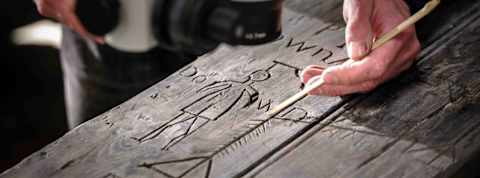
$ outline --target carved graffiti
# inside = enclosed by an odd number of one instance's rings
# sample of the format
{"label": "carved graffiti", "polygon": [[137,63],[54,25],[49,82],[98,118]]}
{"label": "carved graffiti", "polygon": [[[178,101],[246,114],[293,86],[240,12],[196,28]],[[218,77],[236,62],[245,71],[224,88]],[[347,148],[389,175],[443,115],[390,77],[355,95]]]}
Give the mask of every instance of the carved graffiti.
{"label": "carved graffiti", "polygon": [[291,38],[288,43],[287,42],[286,48],[291,48],[296,47],[296,52],[302,52],[307,50],[312,49],[317,47],[317,45],[307,45],[305,41],[296,42],[295,43],[293,38]]}
{"label": "carved graffiti", "polygon": [[[141,143],[158,138],[166,140],[161,147],[162,150],[168,150],[189,136],[208,124],[212,124],[222,119],[226,119],[230,112],[237,112],[244,109],[252,109],[259,112],[266,112],[270,110],[274,102],[273,98],[267,98],[262,95],[258,84],[265,82],[279,74],[286,69],[291,72],[290,76],[298,77],[297,74],[301,69],[297,67],[275,61],[271,65],[264,69],[257,70],[252,72],[241,80],[226,80],[214,81],[201,87],[195,92],[198,97],[194,98],[191,102],[179,110],[179,114],[169,121],[160,125],[154,129],[139,137],[132,138]],[[175,160],[171,160],[139,164],[138,167],[145,168],[167,177],[176,178],[183,177],[193,170],[204,169],[205,177],[209,176],[210,170],[215,156],[219,154],[224,155],[232,152],[241,145],[249,142],[246,140],[258,138],[261,134],[265,133],[273,118],[286,121],[293,123],[298,122],[305,122],[309,119],[307,111],[303,108],[292,106],[280,114],[279,117],[266,119],[250,119],[245,126],[247,129],[241,130],[240,136],[234,138],[211,152],[211,154],[201,157],[193,157]]]}
{"label": "carved graffiti", "polygon": [[[334,55],[333,51],[329,49],[324,47],[320,47],[317,45],[313,44],[309,44],[305,41],[297,41],[296,42],[294,38],[291,38],[285,47],[288,48],[295,48],[295,52],[300,53],[306,52],[309,51],[311,56],[314,57],[319,58],[319,60],[324,62],[327,64],[339,64],[344,62],[349,59],[347,58],[333,59],[334,60],[331,59]],[[341,44],[335,46],[340,49],[345,47],[345,43]]]}
{"label": "carved graffiti", "polygon": [[[164,137],[171,138],[166,144],[161,147],[162,150],[168,150],[172,146],[195,131],[199,128],[208,123],[209,119],[204,118],[200,116],[187,113],[183,112],[170,121],[151,131],[145,135],[141,137],[137,138],[131,138],[139,142],[144,142],[155,138],[163,134]],[[169,133],[164,131],[169,130]]]}
{"label": "carved graffiti", "polygon": [[198,84],[205,82],[210,78],[208,77],[212,77],[217,75],[217,73],[215,72],[204,74],[202,74],[200,73],[198,68],[194,66],[188,66],[181,70],[180,69],[179,75],[183,77],[190,78],[191,78],[191,81]]}
{"label": "carved graffiti", "polygon": [[[240,109],[245,108],[257,102],[260,93],[251,84],[264,81],[270,78],[270,73],[266,70],[258,70],[253,72],[243,81],[226,80],[224,81],[215,81],[203,87],[195,92],[201,96],[181,109],[179,114],[175,118],[140,137],[133,137],[131,138],[141,143],[162,136],[170,140],[162,147],[163,150],[167,150],[171,147],[209,122],[214,121],[220,118],[230,111],[237,105]],[[265,104],[259,103],[258,105],[259,109],[264,109],[267,105],[269,108],[269,103]]]}
{"label": "carved graffiti", "polygon": [[198,68],[197,68],[194,66],[188,66],[186,67],[179,72],[180,75],[184,77],[191,77],[195,76],[198,72]]}
{"label": "carved graffiti", "polygon": [[[209,157],[193,157],[189,158],[176,160],[172,160],[159,162],[145,163],[138,165],[138,167],[143,168],[145,168],[153,171],[169,178],[179,178],[183,177],[194,169],[201,164],[207,161],[208,161],[208,164],[206,168],[205,175],[202,177],[208,178],[211,168],[212,160],[209,160]],[[171,169],[164,169],[161,167],[165,167],[166,166],[174,167],[177,166],[187,166],[191,168],[178,172],[171,171]]]}
{"label": "carved graffiti", "polygon": [[284,113],[280,115],[279,119],[285,119],[290,120],[296,122],[302,121],[306,119],[307,119],[308,113],[305,109],[297,107],[292,107],[284,112]]}
{"label": "carved graffiti", "polygon": [[122,177],[115,175],[117,174],[109,173],[102,177],[103,178],[120,178]]}

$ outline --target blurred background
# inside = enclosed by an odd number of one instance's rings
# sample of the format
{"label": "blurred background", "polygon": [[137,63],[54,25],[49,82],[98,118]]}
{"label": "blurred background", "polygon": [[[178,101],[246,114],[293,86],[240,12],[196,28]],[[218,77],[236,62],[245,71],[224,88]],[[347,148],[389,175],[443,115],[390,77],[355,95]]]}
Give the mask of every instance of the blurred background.
{"label": "blurred background", "polygon": [[6,2],[0,6],[1,22],[1,43],[0,47],[1,67],[2,94],[5,102],[0,115],[1,150],[0,155],[0,173],[13,166],[25,157],[61,136],[67,131],[66,118],[64,108],[62,75],[59,58],[59,53],[55,45],[58,45],[59,31],[58,25],[47,21],[38,22],[45,19],[40,17],[32,0],[17,0]]}
{"label": "blurred background", "polygon": [[[41,17],[37,12],[33,0],[16,0],[0,6],[0,13],[2,20],[0,54],[2,66],[1,75],[3,97],[6,101],[1,111],[0,120],[0,173],[16,164],[24,158],[60,137],[67,132],[67,128],[64,104],[62,73],[60,63],[58,47],[61,37],[60,26],[52,21]],[[464,167],[453,177],[458,178],[473,178],[480,177],[480,155]]]}

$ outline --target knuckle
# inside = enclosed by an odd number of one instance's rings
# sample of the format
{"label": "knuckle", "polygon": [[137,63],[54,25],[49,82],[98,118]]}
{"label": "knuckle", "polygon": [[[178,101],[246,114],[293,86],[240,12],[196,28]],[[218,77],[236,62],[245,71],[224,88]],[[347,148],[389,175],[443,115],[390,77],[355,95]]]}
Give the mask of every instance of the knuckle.
{"label": "knuckle", "polygon": [[379,79],[383,77],[387,72],[387,66],[385,61],[383,60],[379,60],[379,61],[375,63],[372,67],[370,71],[373,79]]}
{"label": "knuckle", "polygon": [[50,12],[50,10],[46,2],[44,1],[39,1],[37,4],[37,10],[40,15],[45,16],[50,16],[52,12]]}
{"label": "knuckle", "polygon": [[367,21],[355,19],[356,20],[352,19],[348,21],[346,28],[345,40],[348,41],[357,41],[361,40],[362,42],[366,38],[371,35],[371,28],[369,22]]}
{"label": "knuckle", "polygon": [[416,37],[412,45],[413,50],[415,53],[419,53],[421,49],[421,45],[418,39]]}
{"label": "knuckle", "polygon": [[360,29],[366,24],[362,22],[362,21],[357,18],[351,18],[348,22],[347,27],[346,25],[346,30],[350,32],[354,32],[359,30],[357,29]]}
{"label": "knuckle", "polygon": [[323,75],[324,79],[325,82],[328,83],[335,83],[337,82],[337,78],[336,78],[334,70],[328,69],[324,71],[322,75]]}
{"label": "knuckle", "polygon": [[48,16],[48,12],[49,13],[47,9],[43,6],[39,6],[37,7],[37,11],[38,11],[40,15],[44,16]]}

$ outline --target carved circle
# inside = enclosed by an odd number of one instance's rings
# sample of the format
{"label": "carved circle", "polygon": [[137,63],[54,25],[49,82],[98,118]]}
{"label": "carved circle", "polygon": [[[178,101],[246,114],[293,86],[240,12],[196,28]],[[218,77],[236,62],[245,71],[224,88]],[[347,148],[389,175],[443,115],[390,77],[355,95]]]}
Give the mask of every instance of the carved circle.
{"label": "carved circle", "polygon": [[192,80],[193,82],[198,83],[202,83],[206,81],[207,80],[207,76],[205,75],[201,75],[194,77]]}
{"label": "carved circle", "polygon": [[251,80],[255,82],[264,81],[270,78],[270,73],[268,71],[262,70],[258,70],[256,71],[251,74],[250,75]]}
{"label": "carved circle", "polygon": [[193,66],[189,66],[185,68],[186,69],[181,70],[179,74],[182,76],[187,77],[192,77],[196,75],[198,71],[199,70],[195,67]]}

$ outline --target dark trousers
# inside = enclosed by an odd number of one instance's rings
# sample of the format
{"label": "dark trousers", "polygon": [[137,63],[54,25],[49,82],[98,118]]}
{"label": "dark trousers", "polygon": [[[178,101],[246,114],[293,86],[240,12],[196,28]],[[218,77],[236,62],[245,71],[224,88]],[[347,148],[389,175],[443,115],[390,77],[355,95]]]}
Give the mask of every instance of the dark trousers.
{"label": "dark trousers", "polygon": [[163,79],[195,59],[192,57],[184,57],[159,49],[154,49],[146,53],[141,53],[135,54],[122,52],[114,49],[106,45],[98,45],[88,40],[85,40],[75,33],[67,28],[64,28],[61,50],[61,59],[64,78],[65,98],[69,128],[73,128],[86,121],[120,104],[159,81]]}

